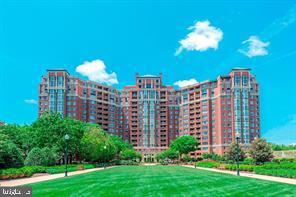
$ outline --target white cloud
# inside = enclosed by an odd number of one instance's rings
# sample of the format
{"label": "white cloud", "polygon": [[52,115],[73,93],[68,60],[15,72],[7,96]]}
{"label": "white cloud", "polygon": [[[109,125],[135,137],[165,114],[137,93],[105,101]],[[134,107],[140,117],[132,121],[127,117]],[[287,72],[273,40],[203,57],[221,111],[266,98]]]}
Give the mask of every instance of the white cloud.
{"label": "white cloud", "polygon": [[255,56],[263,56],[268,55],[268,51],[267,48],[270,44],[270,42],[264,42],[260,40],[257,36],[250,36],[248,40],[243,41],[242,44],[244,45],[242,49],[239,49],[239,52],[251,58]]}
{"label": "white cloud", "polygon": [[37,101],[33,99],[25,99],[24,102],[28,104],[38,104],[38,101]]}
{"label": "white cloud", "polygon": [[118,84],[117,76],[116,73],[112,72],[113,73],[107,73],[106,68],[106,67],[103,61],[99,60],[93,60],[95,61],[88,62],[84,62],[83,64],[76,67],[76,72],[77,72],[84,76],[88,77],[89,80],[95,81],[100,83],[104,83],[108,85]]}
{"label": "white cloud", "polygon": [[191,85],[198,83],[196,79],[192,78],[193,79],[185,80],[180,80],[174,83],[174,85],[181,87],[183,87]]}
{"label": "white cloud", "polygon": [[285,124],[278,126],[267,131],[263,136],[265,138],[270,142],[282,144],[287,144],[296,143],[296,114],[295,114],[289,118]]}
{"label": "white cloud", "polygon": [[189,51],[195,51],[193,50],[200,51],[205,51],[210,48],[212,48],[216,50],[218,47],[218,43],[222,40],[223,36],[223,32],[218,28],[211,26],[209,21],[199,21],[195,23],[195,25],[188,28],[189,30],[193,30],[186,37],[186,38],[179,41],[181,45],[177,50],[175,53],[176,57],[178,55],[185,49]]}

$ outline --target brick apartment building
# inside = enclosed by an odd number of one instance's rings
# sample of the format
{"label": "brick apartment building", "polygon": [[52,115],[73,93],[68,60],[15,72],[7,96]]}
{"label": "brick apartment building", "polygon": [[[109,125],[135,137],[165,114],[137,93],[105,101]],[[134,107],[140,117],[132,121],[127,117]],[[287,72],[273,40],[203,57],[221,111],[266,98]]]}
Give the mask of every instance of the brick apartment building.
{"label": "brick apartment building", "polygon": [[157,152],[167,149],[172,140],[181,135],[191,135],[198,139],[200,143],[199,150],[190,154],[194,158],[205,152],[223,154],[229,145],[235,138],[236,132],[240,136],[241,142],[247,145],[253,141],[255,137],[260,137],[259,100],[259,86],[249,69],[235,68],[226,76],[220,76],[214,81],[205,81],[176,90],[173,86],[165,86],[162,82],[162,75],[155,76],[151,75],[140,76],[136,74],[135,85],[125,87],[121,90],[91,81],[86,81],[70,75],[66,70],[60,69],[47,70],[47,75],[43,76],[39,88],[39,115],[48,110],[60,113],[64,116],[70,116],[79,120],[98,124],[110,134],[117,135],[130,142],[138,151],[142,152],[145,160],[153,159]]}

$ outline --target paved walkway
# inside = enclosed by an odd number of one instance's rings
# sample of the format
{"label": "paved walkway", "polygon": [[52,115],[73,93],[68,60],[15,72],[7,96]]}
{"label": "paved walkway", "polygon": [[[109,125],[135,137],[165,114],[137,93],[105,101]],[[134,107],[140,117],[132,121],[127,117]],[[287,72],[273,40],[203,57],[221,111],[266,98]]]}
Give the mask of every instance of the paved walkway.
{"label": "paved walkway", "polygon": [[[64,177],[64,173],[58,173],[60,174],[47,175],[35,177],[26,178],[16,179],[14,180],[0,181],[0,186],[19,186],[21,185],[34,183],[44,181],[51,180]],[[104,170],[104,168],[94,168],[92,169],[82,170],[80,171],[68,172],[68,176],[73,176],[75,175],[87,173],[97,171]],[[112,167],[107,167],[106,169],[110,168],[114,168]]]}
{"label": "paved walkway", "polygon": [[[296,185],[296,179],[292,179],[288,178],[278,177],[263,175],[256,174],[245,172],[241,172],[240,170],[240,176],[245,177],[258,179],[271,181],[290,184]],[[236,175],[236,171],[221,170],[219,169],[210,168],[196,167],[196,169],[205,170],[214,172],[223,173],[229,174]],[[195,168],[194,166],[190,165],[181,165],[185,167]]]}

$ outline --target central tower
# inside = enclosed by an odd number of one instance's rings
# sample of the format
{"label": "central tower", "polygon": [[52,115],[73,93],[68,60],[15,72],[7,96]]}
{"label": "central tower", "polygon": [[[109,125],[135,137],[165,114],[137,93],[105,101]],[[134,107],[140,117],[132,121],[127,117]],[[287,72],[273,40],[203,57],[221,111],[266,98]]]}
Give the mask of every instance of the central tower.
{"label": "central tower", "polygon": [[162,83],[162,73],[157,76],[151,75],[146,75],[140,76],[136,73],[136,82],[134,86],[126,86],[122,92],[123,112],[125,118],[123,127],[127,129],[127,130],[123,132],[123,138],[130,141],[138,151],[143,152],[144,160],[149,161],[154,160],[155,154],[168,148],[170,141],[174,139],[178,134],[178,118],[179,114],[178,103],[179,102],[177,94],[173,86],[164,86]]}

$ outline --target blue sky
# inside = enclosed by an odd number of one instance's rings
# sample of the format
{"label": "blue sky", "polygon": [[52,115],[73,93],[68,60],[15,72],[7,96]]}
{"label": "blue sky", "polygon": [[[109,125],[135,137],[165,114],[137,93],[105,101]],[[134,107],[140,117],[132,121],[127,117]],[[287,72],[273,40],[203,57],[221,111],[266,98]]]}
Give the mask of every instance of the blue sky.
{"label": "blue sky", "polygon": [[[95,80],[111,84],[119,88],[129,84],[133,84],[135,71],[141,74],[157,74],[162,72],[165,84],[173,84],[178,81],[187,82],[182,80],[201,81],[208,79],[214,79],[219,75],[226,74],[234,67],[249,67],[256,76],[260,84],[261,127],[262,135],[271,141],[282,143],[296,143],[296,79],[296,1],[274,1],[252,0],[236,1],[232,0],[220,1],[205,1],[137,1],[133,0],[113,1],[96,1],[92,0],[82,1],[60,0],[41,1],[1,0],[0,6],[0,119],[9,123],[29,123],[37,119],[37,106],[35,102],[38,98],[38,84],[48,68],[67,68],[72,75],[88,77]],[[91,65],[97,65],[95,72],[102,74],[93,75],[85,70]]]}

